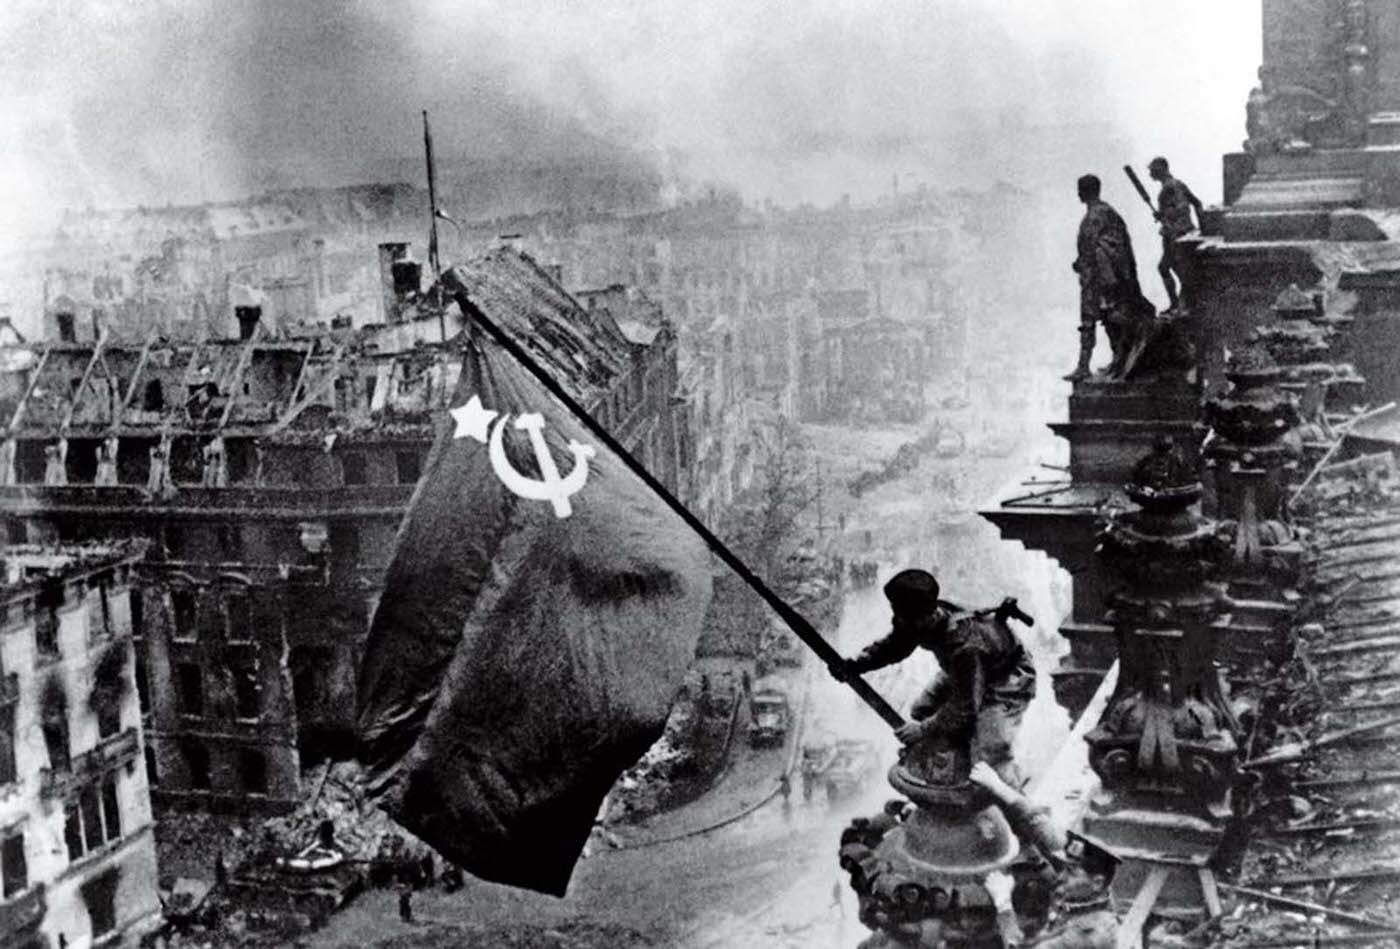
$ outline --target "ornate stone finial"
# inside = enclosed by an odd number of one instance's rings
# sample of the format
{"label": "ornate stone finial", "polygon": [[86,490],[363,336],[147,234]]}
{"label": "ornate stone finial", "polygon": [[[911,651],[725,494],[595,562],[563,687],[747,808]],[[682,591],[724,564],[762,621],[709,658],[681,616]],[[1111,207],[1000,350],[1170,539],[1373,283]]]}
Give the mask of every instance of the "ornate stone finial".
{"label": "ornate stone finial", "polygon": [[1207,452],[1207,456],[1233,456],[1274,444],[1299,422],[1297,407],[1278,387],[1284,375],[1283,370],[1265,348],[1257,343],[1252,343],[1230,354],[1225,373],[1232,386],[1230,393],[1209,400],[1204,407],[1205,421],[1220,437]]}
{"label": "ornate stone finial", "polygon": [[1274,562],[1278,579],[1291,570],[1288,557],[1266,556],[1268,549],[1279,553],[1294,537],[1287,523],[1284,501],[1286,473],[1294,469],[1303,447],[1295,428],[1302,422],[1296,403],[1278,388],[1283,372],[1266,350],[1257,344],[1232,353],[1225,372],[1232,385],[1230,393],[1210,399],[1204,406],[1203,417],[1214,433],[1204,453],[1212,471],[1221,515],[1232,523],[1234,563],[1241,567]]}
{"label": "ornate stone finial", "polygon": [[1194,469],[1171,438],[1163,436],[1156,441],[1150,454],[1141,459],[1132,470],[1130,481],[1124,489],[1129,498],[1145,509],[1154,511],[1184,507],[1199,499],[1202,489]]}
{"label": "ornate stone finial", "polygon": [[1110,790],[1155,795],[1167,789],[1196,801],[1202,810],[1218,816],[1227,805],[1236,748],[1232,734],[1235,724],[1213,666],[1216,644],[1212,626],[1227,606],[1222,586],[1212,581],[1225,562],[1225,542],[1215,524],[1195,510],[1203,489],[1195,471],[1174,445],[1163,439],[1136,466],[1126,492],[1141,507],[1110,518],[1100,533],[1099,554],[1123,583],[1110,599],[1121,664],[1119,688],[1098,727],[1086,737],[1091,749],[1090,762]]}

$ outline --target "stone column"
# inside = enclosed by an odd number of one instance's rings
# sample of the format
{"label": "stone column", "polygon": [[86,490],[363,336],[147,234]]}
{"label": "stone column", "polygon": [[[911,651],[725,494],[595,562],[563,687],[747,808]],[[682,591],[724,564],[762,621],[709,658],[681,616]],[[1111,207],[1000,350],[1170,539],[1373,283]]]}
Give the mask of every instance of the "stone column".
{"label": "stone column", "polygon": [[1224,587],[1213,580],[1226,549],[1219,527],[1197,511],[1203,488],[1192,465],[1170,443],[1161,443],[1137,465],[1126,491],[1137,508],[1109,518],[1101,534],[1100,556],[1121,585],[1111,599],[1110,620],[1117,636],[1120,667],[1118,685],[1099,724],[1087,736],[1091,766],[1103,782],[1084,819],[1085,835],[1124,860],[1112,883],[1117,897],[1130,902],[1145,888],[1160,886],[1156,912],[1189,916],[1219,910],[1208,865],[1223,837],[1238,769],[1237,724],[1226,699],[1216,663],[1218,624],[1224,617],[1227,602]]}

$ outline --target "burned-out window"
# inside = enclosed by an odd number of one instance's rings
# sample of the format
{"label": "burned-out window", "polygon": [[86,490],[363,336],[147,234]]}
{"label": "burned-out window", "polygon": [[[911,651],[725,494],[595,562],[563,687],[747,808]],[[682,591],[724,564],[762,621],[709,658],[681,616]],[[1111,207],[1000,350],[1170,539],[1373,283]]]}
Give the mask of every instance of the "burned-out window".
{"label": "burned-out window", "polygon": [[42,658],[53,658],[59,654],[59,617],[58,612],[64,601],[64,590],[62,582],[52,578],[41,579],[41,587],[36,600],[35,625],[36,647]]}
{"label": "burned-out window", "polygon": [[96,590],[95,601],[89,609],[89,636],[110,637],[114,631],[110,595],[112,577],[108,572],[92,580]]}
{"label": "burned-out window", "polygon": [[89,852],[99,849],[106,841],[101,802],[97,787],[91,784],[79,793],[78,799],[85,851]]}
{"label": "burned-out window", "polygon": [[165,397],[161,380],[153,379],[146,384],[143,395],[142,407],[144,411],[153,412],[165,411]]}
{"label": "burned-out window", "polygon": [[147,779],[149,786],[154,787],[158,787],[160,782],[156,756],[152,747],[148,745],[144,749],[144,755]]}
{"label": "burned-out window", "polygon": [[336,411],[340,413],[352,412],[355,386],[353,378],[341,377],[335,380],[334,387],[334,401]]}
{"label": "burned-out window", "polygon": [[164,546],[167,557],[177,560],[183,558],[186,547],[186,539],[184,527],[178,524],[167,524],[164,528]]}
{"label": "burned-out window", "polygon": [[239,765],[243,788],[246,792],[254,794],[266,794],[269,788],[267,759],[261,751],[246,749],[239,754]]}
{"label": "burned-out window", "polygon": [[331,650],[324,647],[298,645],[292,649],[290,659],[293,681],[293,694],[298,716],[305,720],[312,720],[318,717],[327,692],[327,682],[334,658]]}
{"label": "burned-out window", "polygon": [[0,705],[0,787],[14,782],[18,779],[16,759],[16,724],[14,704]]}
{"label": "burned-out window", "polygon": [[120,839],[122,835],[120,804],[117,788],[118,773],[110,773],[99,782],[83,787],[74,800],[70,800],[65,808],[65,839],[70,859],[74,861]]}
{"label": "burned-out window", "polygon": [[172,591],[171,598],[174,615],[174,636],[179,639],[197,639],[197,598],[194,590],[188,589],[177,589]]}
{"label": "burned-out window", "polygon": [[105,777],[101,785],[101,798],[105,841],[110,842],[120,839],[122,831],[120,801],[117,790],[117,773],[112,773]]}
{"label": "burned-out window", "polygon": [[227,639],[232,642],[251,642],[254,637],[254,625],[251,598],[244,593],[229,594],[225,599],[225,605],[227,621]]}
{"label": "burned-out window", "polygon": [[345,452],[340,457],[344,484],[348,486],[363,485],[367,483],[366,459],[362,452]]}
{"label": "burned-out window", "polygon": [[416,484],[421,474],[421,455],[416,451],[398,451],[396,455],[397,478],[398,484]]}
{"label": "burned-out window", "polygon": [[240,560],[242,555],[242,548],[239,528],[232,524],[224,524],[217,527],[218,544],[221,558],[226,562],[235,562]]}
{"label": "burned-out window", "polygon": [[92,936],[95,940],[113,931],[116,925],[115,896],[118,877],[118,872],[115,867],[81,885],[81,893],[89,915]]}
{"label": "burned-out window", "polygon": [[236,716],[241,719],[256,719],[262,714],[262,698],[256,662],[245,662],[233,667],[230,671],[233,681],[235,696]]}
{"label": "burned-out window", "polygon": [[40,703],[40,729],[49,756],[50,768],[56,771],[67,771],[71,764],[68,719],[68,699],[61,683],[55,678],[49,678],[42,687]]}
{"label": "burned-out window", "polygon": [[105,702],[96,709],[99,727],[100,738],[108,738],[118,733],[121,729],[120,706],[117,702]]}
{"label": "burned-out window", "polygon": [[24,834],[20,831],[10,831],[0,837],[0,898],[8,899],[20,893],[28,887],[28,873]]}
{"label": "burned-out window", "polygon": [[209,790],[211,786],[210,758],[208,750],[205,746],[194,743],[189,743],[183,746],[183,753],[188,774],[190,787],[196,790]]}
{"label": "burned-out window", "polygon": [[202,671],[200,666],[194,663],[177,663],[175,667],[175,676],[181,714],[201,717],[204,713]]}
{"label": "burned-out window", "polygon": [[94,668],[90,704],[98,719],[100,737],[105,740],[121,731],[121,706],[129,688],[126,670],[129,654],[125,641],[117,641],[108,645]]}
{"label": "burned-out window", "polygon": [[332,522],[329,537],[332,554],[338,563],[348,566],[358,563],[361,552],[360,533],[358,524],[346,521],[344,522]]}

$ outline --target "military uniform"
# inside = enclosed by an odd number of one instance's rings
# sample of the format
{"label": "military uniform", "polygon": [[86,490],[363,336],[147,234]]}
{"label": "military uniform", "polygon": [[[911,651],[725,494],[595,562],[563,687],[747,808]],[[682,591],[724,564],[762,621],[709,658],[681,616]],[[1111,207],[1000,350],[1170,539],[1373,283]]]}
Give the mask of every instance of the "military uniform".
{"label": "military uniform", "polygon": [[[1135,257],[1126,224],[1116,210],[1100,199],[1089,201],[1077,235],[1077,257],[1073,266],[1080,279],[1080,363],[1075,375],[1086,374],[1094,345],[1097,323],[1116,310],[1125,310],[1137,305],[1142,296],[1138,281]],[[1115,345],[1115,357],[1120,355]]]}
{"label": "military uniform", "polygon": [[939,600],[937,607],[917,618],[907,618],[896,612],[891,633],[862,650],[850,663],[852,671],[863,673],[900,662],[920,647],[932,651],[940,664],[939,673],[910,707],[910,718],[923,723],[925,732],[970,740],[973,759],[987,762],[1011,787],[1020,787],[1022,782],[1011,755],[1011,744],[1025,710],[1035,693],[1035,669],[1023,645],[1004,622],[961,612],[952,605]]}

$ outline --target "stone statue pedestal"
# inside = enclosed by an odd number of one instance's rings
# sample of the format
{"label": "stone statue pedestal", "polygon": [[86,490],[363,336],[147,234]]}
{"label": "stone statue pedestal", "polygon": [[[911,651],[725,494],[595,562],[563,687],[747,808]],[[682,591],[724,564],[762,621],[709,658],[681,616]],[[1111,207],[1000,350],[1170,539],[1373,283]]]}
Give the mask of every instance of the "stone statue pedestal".
{"label": "stone statue pedestal", "polygon": [[860,868],[852,880],[861,899],[861,921],[870,928],[889,933],[907,932],[910,927],[935,926],[949,942],[996,945],[997,908],[985,884],[989,874],[1007,871],[1020,855],[1020,846],[1005,817],[987,794],[966,780],[971,765],[969,751],[936,738],[908,747],[889,774],[890,785],[913,801],[914,809],[906,818],[890,827],[857,858]]}

